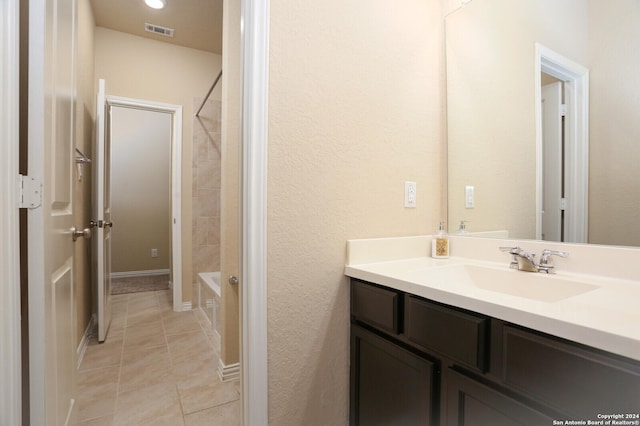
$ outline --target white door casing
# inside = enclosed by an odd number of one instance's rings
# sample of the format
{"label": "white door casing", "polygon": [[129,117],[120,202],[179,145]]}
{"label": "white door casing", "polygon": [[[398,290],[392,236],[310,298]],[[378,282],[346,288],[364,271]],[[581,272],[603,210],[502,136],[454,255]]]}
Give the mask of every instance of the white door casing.
{"label": "white door casing", "polygon": [[542,208],[542,147],[541,72],[546,73],[564,82],[565,98],[564,102],[566,110],[564,135],[565,143],[565,201],[567,209],[565,216],[565,229],[564,236],[566,242],[584,243],[588,242],[588,217],[589,145],[588,126],[589,110],[589,70],[584,67],[537,43],[535,47],[535,68],[536,88],[535,97],[536,119],[537,184],[536,197],[536,238],[541,240],[542,230],[540,212]]}
{"label": "white door casing", "polygon": [[101,78],[98,82],[98,89],[96,109],[96,139],[94,153],[93,201],[92,228],[94,232],[92,258],[94,285],[97,295],[98,337],[99,342],[104,342],[106,338],[111,321],[111,223],[110,194],[110,115],[107,108],[105,81]]}
{"label": "white door casing", "polygon": [[[183,109],[181,105],[169,104],[152,101],[115,96],[105,96],[105,103],[108,111],[113,107],[132,108],[171,114],[171,211],[172,219],[171,242],[171,266],[173,290],[173,310],[177,312],[184,309],[182,298],[182,198],[181,194],[182,152],[182,117]],[[95,124],[98,126],[98,119]],[[117,226],[116,222],[113,226]]]}
{"label": "white door casing", "polygon": [[75,226],[73,212],[73,188],[75,139],[74,122],[76,87],[75,89],[76,35],[76,0],[31,0],[29,22],[29,94],[28,117],[29,145],[28,152],[29,176],[42,182],[42,206],[28,211],[29,332],[31,425],[64,425],[74,423],[75,360],[74,257],[73,243],[71,228]]}
{"label": "white door casing", "polygon": [[242,159],[242,286],[240,290],[241,304],[241,338],[242,416],[244,425],[256,426],[268,424],[267,320],[267,175],[269,36],[269,0],[242,0]]}
{"label": "white door casing", "polygon": [[19,0],[8,0],[0,2],[0,92],[4,98],[0,106],[0,207],[0,262],[0,329],[0,382],[4,391],[0,393],[0,424],[21,425],[21,375],[20,296],[19,237],[18,195],[15,189],[18,172],[19,130],[19,27]]}

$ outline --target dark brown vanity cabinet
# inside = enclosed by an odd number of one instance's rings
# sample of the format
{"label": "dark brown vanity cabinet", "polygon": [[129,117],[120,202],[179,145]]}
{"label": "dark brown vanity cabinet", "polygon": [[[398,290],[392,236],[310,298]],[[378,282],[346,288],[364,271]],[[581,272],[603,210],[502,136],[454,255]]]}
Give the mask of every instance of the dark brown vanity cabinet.
{"label": "dark brown vanity cabinet", "polygon": [[386,287],[351,279],[351,391],[350,424],[363,426],[376,425],[552,425],[554,420],[598,420],[598,414],[640,414],[640,362],[628,359],[511,324],[477,313],[442,304]]}
{"label": "dark brown vanity cabinet", "polygon": [[552,425],[554,419],[503,391],[468,376],[453,369],[448,369],[445,373],[447,387],[446,402],[448,415],[446,425],[451,426],[460,426],[489,425],[494,426],[537,425]]}
{"label": "dark brown vanity cabinet", "polygon": [[435,367],[434,363],[394,344],[372,332],[353,324],[351,330],[351,382],[352,386],[351,401],[351,425],[433,425],[433,406],[435,383]]}

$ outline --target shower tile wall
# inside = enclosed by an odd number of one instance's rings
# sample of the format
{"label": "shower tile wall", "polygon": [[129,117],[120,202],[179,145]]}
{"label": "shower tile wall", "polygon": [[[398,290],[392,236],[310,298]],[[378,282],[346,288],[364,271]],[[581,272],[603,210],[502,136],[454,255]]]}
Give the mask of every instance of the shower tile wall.
{"label": "shower tile wall", "polygon": [[[221,113],[221,101],[208,100],[198,117],[194,117],[193,130],[193,165],[192,240],[193,275],[192,284],[197,284],[199,272],[220,271],[220,225],[221,151],[220,123]],[[203,98],[194,98],[194,112],[198,109],[202,102]]]}

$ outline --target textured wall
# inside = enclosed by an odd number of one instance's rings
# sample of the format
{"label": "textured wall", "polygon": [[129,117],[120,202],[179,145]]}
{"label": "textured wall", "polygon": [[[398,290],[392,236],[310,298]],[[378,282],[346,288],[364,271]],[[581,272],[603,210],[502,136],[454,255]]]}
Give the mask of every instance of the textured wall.
{"label": "textured wall", "polygon": [[[111,113],[111,219],[115,225],[112,230],[112,272],[129,272],[170,269],[171,257],[171,133],[172,115],[167,113],[122,107],[112,107]],[[151,249],[157,249],[158,257],[151,257]]]}
{"label": "textured wall", "polygon": [[[220,271],[220,193],[221,171],[221,143],[220,126],[221,102],[216,100],[208,100],[198,116],[193,118],[193,136],[192,227],[192,253],[193,271],[192,280],[195,285],[198,281],[198,273]],[[195,98],[193,103],[196,110],[202,104],[203,98]]]}
{"label": "textured wall", "polygon": [[[193,98],[197,96],[204,97],[214,80],[221,66],[221,56],[205,52],[172,45],[97,27],[95,33],[95,79],[105,78],[107,94],[175,104],[183,106],[182,193],[182,210],[183,224],[182,231],[183,245],[182,249],[183,263],[183,300],[190,301],[192,292],[191,249],[192,229],[191,225],[192,169],[192,134]],[[220,87],[211,94],[211,99],[220,99]]]}
{"label": "textured wall", "polygon": [[[349,283],[344,274],[346,239],[355,238],[425,234],[434,230],[441,215],[443,128],[443,45],[441,0],[375,1],[331,0],[319,2],[295,1],[270,3],[270,28],[268,195],[268,335],[269,423],[276,425],[348,425],[349,335]],[[403,208],[404,180],[417,181],[417,209]]]}

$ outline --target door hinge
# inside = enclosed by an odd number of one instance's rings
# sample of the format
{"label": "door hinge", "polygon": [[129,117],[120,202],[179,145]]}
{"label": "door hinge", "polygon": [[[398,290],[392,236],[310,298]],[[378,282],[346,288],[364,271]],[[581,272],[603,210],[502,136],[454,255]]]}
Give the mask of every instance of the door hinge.
{"label": "door hinge", "polygon": [[42,182],[38,179],[22,175],[18,175],[18,207],[23,208],[34,209],[41,206],[42,202]]}
{"label": "door hinge", "polygon": [[560,201],[560,210],[564,211],[565,210],[567,209],[567,199],[565,198],[561,198]]}

